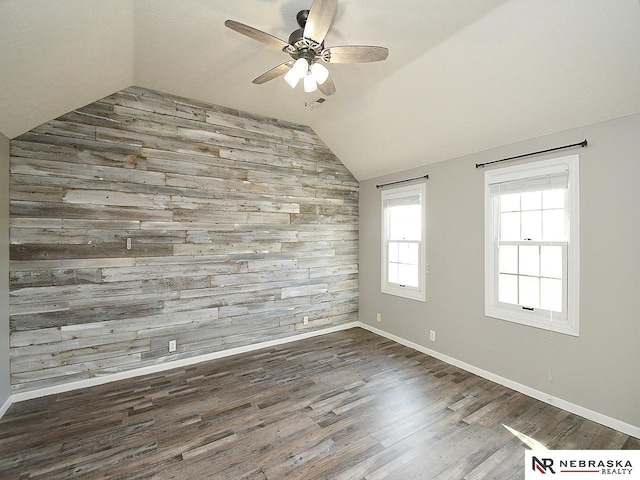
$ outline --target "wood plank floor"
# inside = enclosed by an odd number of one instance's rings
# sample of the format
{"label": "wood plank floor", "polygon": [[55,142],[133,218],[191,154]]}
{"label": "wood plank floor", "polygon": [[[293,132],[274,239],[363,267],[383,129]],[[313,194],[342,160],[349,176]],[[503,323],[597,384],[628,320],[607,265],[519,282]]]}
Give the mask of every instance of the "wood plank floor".
{"label": "wood plank floor", "polygon": [[538,443],[552,449],[639,449],[639,440],[518,393],[366,331],[357,328],[180,369],[14,404],[0,422],[0,477],[4,479],[50,478],[269,479],[499,479],[524,478],[524,450]]}

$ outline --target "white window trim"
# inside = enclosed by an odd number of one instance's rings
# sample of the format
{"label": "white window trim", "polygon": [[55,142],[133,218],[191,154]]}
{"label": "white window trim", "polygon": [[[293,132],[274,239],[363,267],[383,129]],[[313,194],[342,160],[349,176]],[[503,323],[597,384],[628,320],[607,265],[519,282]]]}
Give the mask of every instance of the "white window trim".
{"label": "white window trim", "polygon": [[[579,200],[579,155],[573,155],[559,158],[500,168],[485,172],[484,212],[485,224],[485,316],[491,317],[574,336],[579,336],[580,247],[579,243],[580,223]],[[494,206],[490,191],[490,184],[556,172],[558,167],[569,167],[569,187],[566,207],[570,216],[570,226],[567,251],[566,268],[567,287],[566,298],[566,315],[554,315],[547,311],[528,311],[519,306],[506,304],[497,302],[497,258],[495,244]]]}
{"label": "white window trim", "polygon": [[[391,187],[382,191],[381,200],[381,292],[409,299],[425,302],[426,298],[426,230],[426,183],[419,183],[421,184],[398,187]],[[388,251],[386,233],[386,223],[384,203],[387,198],[395,196],[403,196],[412,192],[420,194],[421,202],[421,238],[419,251],[418,282],[418,287],[402,286],[388,282],[387,267],[388,269]]]}

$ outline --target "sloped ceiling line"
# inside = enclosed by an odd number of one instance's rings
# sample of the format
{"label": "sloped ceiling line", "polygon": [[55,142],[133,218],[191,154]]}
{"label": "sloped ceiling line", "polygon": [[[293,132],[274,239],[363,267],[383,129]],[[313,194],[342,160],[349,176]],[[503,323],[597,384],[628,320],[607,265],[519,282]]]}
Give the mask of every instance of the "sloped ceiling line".
{"label": "sloped ceiling line", "polygon": [[283,38],[295,28],[295,13],[310,6],[312,0],[247,0],[239,3],[222,0],[64,0],[3,0],[0,4],[0,131],[11,139],[44,122],[131,85],[135,85],[311,126],[360,181],[552,133],[640,112],[640,2],[633,0],[570,0],[404,0],[396,2],[381,0],[340,0],[338,13],[327,38],[327,43],[384,45],[391,51],[388,60],[374,64],[330,65],[338,93],[313,111],[304,107],[306,98],[300,87],[294,91],[278,80],[255,86],[250,80],[286,59],[286,55],[223,27],[229,17]]}

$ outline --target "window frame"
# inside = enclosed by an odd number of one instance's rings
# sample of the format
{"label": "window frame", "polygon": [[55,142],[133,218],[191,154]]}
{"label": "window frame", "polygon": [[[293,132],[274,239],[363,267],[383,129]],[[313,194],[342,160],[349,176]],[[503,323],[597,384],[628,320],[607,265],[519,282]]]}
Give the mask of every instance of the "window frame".
{"label": "window frame", "polygon": [[[571,155],[546,160],[542,160],[519,165],[502,167],[486,171],[484,176],[485,262],[485,316],[579,337],[580,234],[579,191],[579,155]],[[511,242],[498,239],[497,215],[499,215],[491,190],[491,184],[544,176],[555,173],[562,168],[568,169],[568,187],[565,196],[565,226],[568,230],[567,238],[563,242],[551,241],[527,241],[523,239]],[[499,255],[498,247],[500,243],[505,244],[515,244],[551,246],[563,244],[563,314],[540,308],[528,309],[521,305],[510,304],[498,301]]]}
{"label": "window frame", "polygon": [[[387,187],[381,191],[381,292],[384,293],[422,302],[426,301],[426,212],[426,183],[421,183],[405,186]],[[388,228],[388,214],[385,208],[385,201],[389,199],[415,196],[417,193],[420,197],[421,236],[420,240],[407,240],[408,243],[418,243],[418,287],[406,286],[388,281],[388,267],[389,263],[388,254],[389,250],[387,234]],[[390,241],[403,241],[400,239],[394,239]]]}

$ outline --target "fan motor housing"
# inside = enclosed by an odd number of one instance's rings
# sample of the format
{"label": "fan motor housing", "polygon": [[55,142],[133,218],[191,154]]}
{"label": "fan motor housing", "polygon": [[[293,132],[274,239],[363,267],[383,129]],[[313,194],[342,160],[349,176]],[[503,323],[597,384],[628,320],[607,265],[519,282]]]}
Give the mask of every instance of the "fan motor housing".
{"label": "fan motor housing", "polygon": [[294,45],[300,41],[304,38],[304,29],[306,25],[310,10],[307,9],[299,11],[296,17],[297,22],[300,28],[294,31],[289,37],[289,44]]}
{"label": "fan motor housing", "polygon": [[294,46],[299,42],[304,39],[304,28],[300,28],[291,33],[289,37],[289,44]]}
{"label": "fan motor housing", "polygon": [[304,38],[304,31],[310,10],[302,10],[297,13],[296,19],[300,27],[300,28],[291,33],[288,40],[289,45],[295,47],[292,49],[285,49],[286,52],[289,53],[294,60],[301,58],[305,58],[309,63],[313,63],[317,57],[321,54],[324,48],[324,43],[319,44],[310,39]]}

